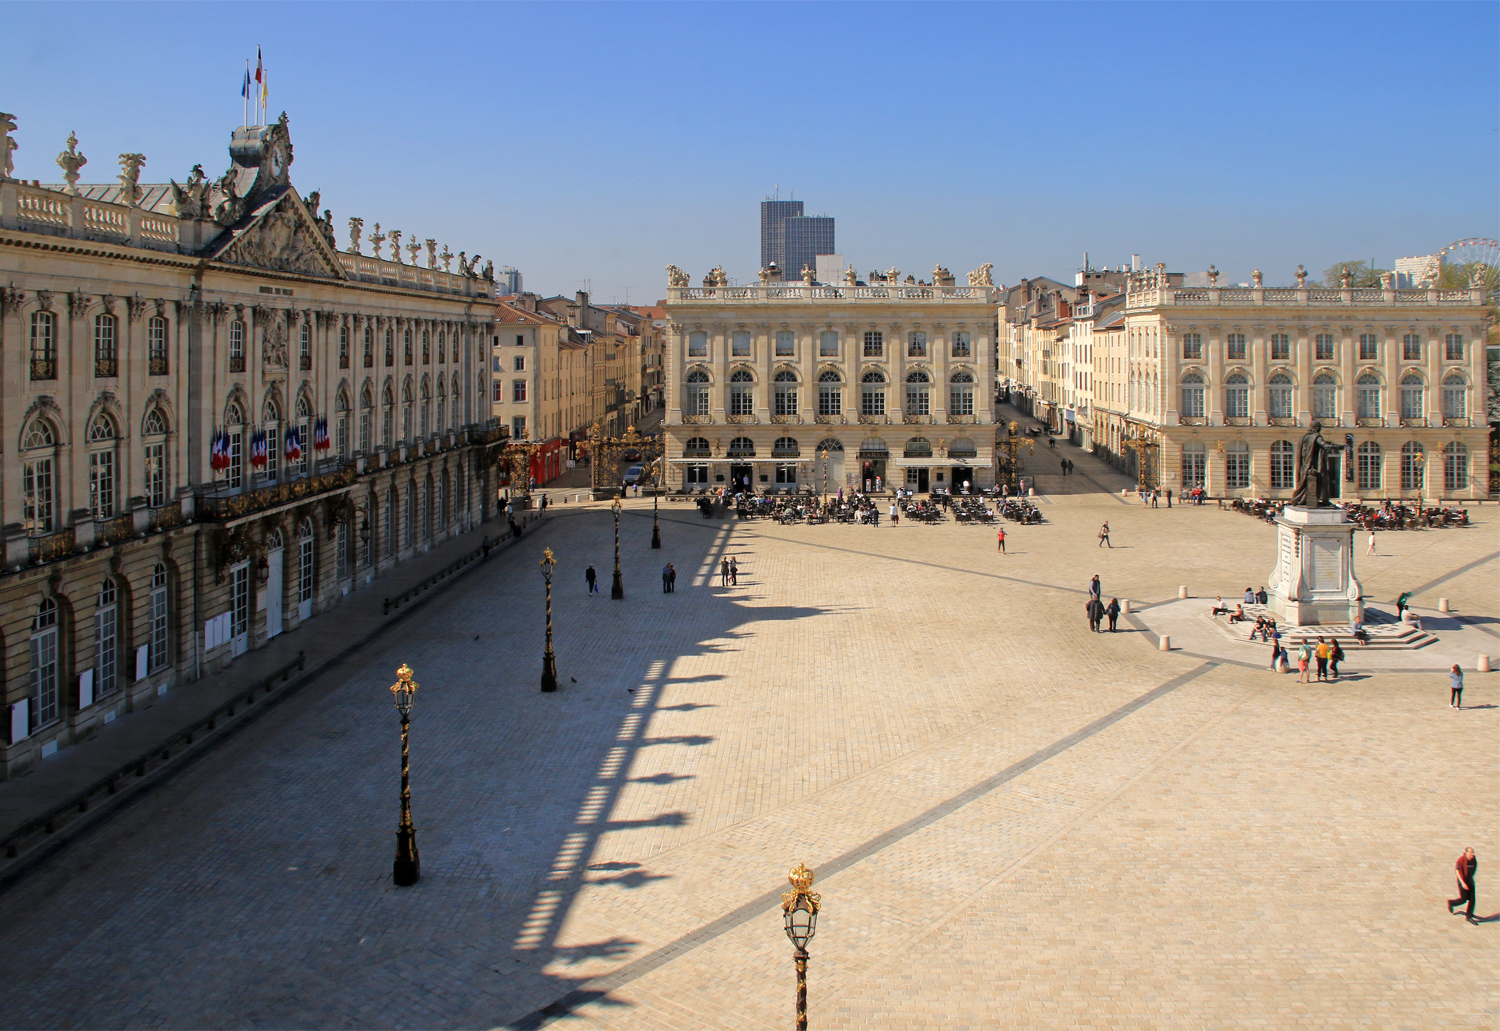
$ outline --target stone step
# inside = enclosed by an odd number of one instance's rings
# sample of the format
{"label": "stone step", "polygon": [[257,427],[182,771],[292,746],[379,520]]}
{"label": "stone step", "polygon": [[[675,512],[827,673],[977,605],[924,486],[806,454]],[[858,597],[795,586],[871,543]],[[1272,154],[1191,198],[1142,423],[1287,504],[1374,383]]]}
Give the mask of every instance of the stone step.
{"label": "stone step", "polygon": [[[1347,654],[1355,650],[1415,650],[1436,642],[1437,638],[1432,634],[1405,623],[1379,623],[1364,625],[1370,641],[1367,647],[1353,637],[1350,624],[1333,624],[1299,627],[1279,627],[1283,647],[1294,651],[1304,639],[1314,643],[1320,635],[1326,640],[1337,640]],[[1224,637],[1246,643],[1254,619],[1230,625],[1225,616],[1213,617],[1205,613],[1202,617],[1209,621]],[[1260,646],[1265,644],[1257,634],[1253,642]]]}

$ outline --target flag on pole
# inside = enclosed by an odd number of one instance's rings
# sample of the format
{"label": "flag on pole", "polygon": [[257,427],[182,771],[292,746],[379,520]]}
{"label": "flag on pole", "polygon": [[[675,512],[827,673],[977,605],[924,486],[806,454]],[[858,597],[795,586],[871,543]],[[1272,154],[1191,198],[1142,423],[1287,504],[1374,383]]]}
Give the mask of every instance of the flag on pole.
{"label": "flag on pole", "polygon": [[[257,59],[254,80],[258,85],[256,98],[263,108],[264,100],[264,76],[261,49],[258,45],[257,50]],[[263,109],[260,121],[264,121]]]}
{"label": "flag on pole", "polygon": [[251,81],[249,68],[247,60],[242,89],[242,97],[249,99]]}
{"label": "flag on pole", "polygon": [[251,451],[251,465],[257,468],[266,467],[268,460],[268,447],[267,436],[264,431],[258,431],[252,436]]}
{"label": "flag on pole", "polygon": [[314,434],[314,451],[327,451],[331,446],[328,433],[326,417],[320,417],[315,421]]}
{"label": "flag on pole", "polygon": [[293,425],[288,427],[285,437],[285,457],[288,462],[296,462],[301,460],[303,451],[300,436],[300,427]]}
{"label": "flag on pole", "polygon": [[211,469],[216,472],[226,470],[230,463],[227,431],[220,430],[214,434],[211,449]]}

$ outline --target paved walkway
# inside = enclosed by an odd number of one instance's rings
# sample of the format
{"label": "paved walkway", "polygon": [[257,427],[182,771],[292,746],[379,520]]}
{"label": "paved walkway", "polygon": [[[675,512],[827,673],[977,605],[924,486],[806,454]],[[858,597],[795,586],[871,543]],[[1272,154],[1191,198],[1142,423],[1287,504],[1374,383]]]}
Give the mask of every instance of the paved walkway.
{"label": "paved walkway", "polygon": [[[982,526],[797,526],[705,520],[685,504],[666,507],[661,551],[650,550],[650,503],[629,501],[621,529],[626,601],[587,596],[582,571],[612,567],[612,521],[604,504],[560,506],[525,540],[4,894],[0,947],[10,959],[0,1003],[12,1026],[764,1028],[790,1024],[794,974],[778,908],[786,869],[800,861],[817,870],[823,905],[810,970],[811,1025],[823,1028],[1409,1028],[1494,1026],[1499,911],[1485,863],[1495,863],[1500,676],[1470,673],[1463,711],[1452,710],[1440,675],[1367,671],[1330,686],[1153,649],[1148,633],[1090,634],[1083,611],[1088,576],[1099,572],[1107,595],[1167,601],[1180,585],[1247,584],[1268,570],[1274,533],[1261,522],[1211,508],[1143,509],[1097,494],[1049,494],[1044,525],[1010,528],[1006,556]],[[1393,534],[1361,576],[1382,590],[1440,580],[1461,615],[1494,617],[1494,566],[1478,565],[1496,529],[1487,521],[1472,530]],[[386,686],[403,660],[421,682],[412,727],[413,798],[424,876],[414,889],[391,887],[399,729]],[[557,553],[553,614],[562,691],[538,692],[543,598],[535,563],[543,545]],[[1446,915],[1455,855],[1467,844],[1480,854],[1480,924]],[[677,594],[662,595],[657,574],[667,560],[679,569]],[[739,560],[740,585],[719,587],[719,561]],[[1108,515],[1117,548],[1097,549],[1094,532]]]}

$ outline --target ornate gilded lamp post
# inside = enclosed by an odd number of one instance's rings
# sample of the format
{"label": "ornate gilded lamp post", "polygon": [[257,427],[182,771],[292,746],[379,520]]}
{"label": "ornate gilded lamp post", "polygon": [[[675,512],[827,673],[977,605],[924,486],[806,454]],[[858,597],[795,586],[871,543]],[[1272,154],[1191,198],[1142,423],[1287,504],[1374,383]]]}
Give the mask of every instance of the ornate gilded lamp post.
{"label": "ornate gilded lamp post", "polygon": [[546,602],[545,645],[540,688],[542,692],[556,692],[558,683],[552,637],[551,593],[551,579],[556,563],[550,548],[546,548],[540,563],[541,572],[544,578]]}
{"label": "ornate gilded lamp post", "polygon": [[412,886],[420,880],[420,861],[411,814],[409,782],[409,719],[418,683],[412,680],[412,670],[404,664],[397,671],[397,681],[391,687],[395,705],[401,715],[401,815],[397,833],[397,848],[393,868],[393,882],[399,886]]}
{"label": "ornate gilded lamp post", "polygon": [[616,600],[623,600],[625,596],[624,592],[620,561],[619,544],[619,522],[622,505],[618,496],[610,507],[614,517],[614,528],[615,548],[613,578],[611,592],[611,599]]}
{"label": "ornate gilded lamp post", "polygon": [[807,1031],[806,973],[809,956],[805,947],[815,934],[817,917],[821,900],[820,895],[809,890],[814,882],[814,873],[800,863],[787,874],[794,891],[783,894],[784,929],[794,948],[794,960],[797,986],[796,1005],[796,1031]]}

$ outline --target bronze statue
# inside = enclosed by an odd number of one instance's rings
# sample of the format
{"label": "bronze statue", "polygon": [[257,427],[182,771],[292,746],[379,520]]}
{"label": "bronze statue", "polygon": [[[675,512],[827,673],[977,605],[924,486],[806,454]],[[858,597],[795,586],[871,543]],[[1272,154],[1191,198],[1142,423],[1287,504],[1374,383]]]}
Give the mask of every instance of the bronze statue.
{"label": "bronze statue", "polygon": [[1322,423],[1314,420],[1310,429],[1298,442],[1296,454],[1296,486],[1290,503],[1295,506],[1316,508],[1330,507],[1334,485],[1333,457],[1338,450],[1321,436]]}

